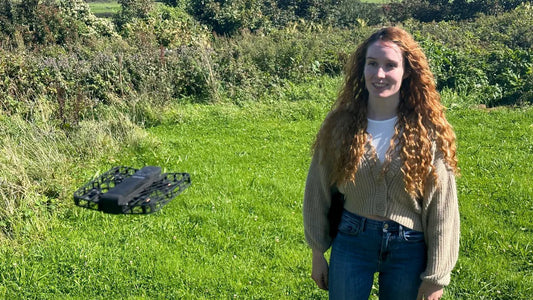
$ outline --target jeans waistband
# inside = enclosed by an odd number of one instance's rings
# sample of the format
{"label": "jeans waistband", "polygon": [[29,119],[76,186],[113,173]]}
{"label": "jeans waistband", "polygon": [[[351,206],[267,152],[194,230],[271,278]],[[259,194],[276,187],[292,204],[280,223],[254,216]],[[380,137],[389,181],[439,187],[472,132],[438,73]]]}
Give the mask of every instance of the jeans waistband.
{"label": "jeans waistband", "polygon": [[346,218],[358,220],[361,225],[363,231],[367,229],[381,230],[385,230],[389,232],[398,232],[403,230],[403,226],[396,222],[391,220],[383,221],[375,220],[360,216],[344,209],[343,214],[343,218]]}

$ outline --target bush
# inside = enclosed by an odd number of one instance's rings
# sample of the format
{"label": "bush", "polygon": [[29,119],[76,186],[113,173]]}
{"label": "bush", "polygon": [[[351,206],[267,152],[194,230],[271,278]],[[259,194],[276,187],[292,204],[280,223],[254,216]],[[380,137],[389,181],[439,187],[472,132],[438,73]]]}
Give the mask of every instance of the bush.
{"label": "bush", "polygon": [[[0,105],[6,114],[21,114],[25,119],[38,119],[42,103],[54,108],[44,115],[65,127],[73,126],[90,114],[93,108],[99,104],[110,105],[128,101],[141,95],[160,106],[172,101],[217,102],[223,94],[243,100],[253,100],[263,97],[267,93],[277,93],[285,86],[306,81],[319,76],[340,76],[347,57],[361,40],[374,30],[362,21],[358,28],[345,28],[301,20],[290,23],[284,28],[252,31],[240,30],[232,36],[213,35],[180,7],[159,6],[151,11],[145,19],[135,18],[122,26],[121,37],[115,33],[109,36],[89,30],[95,23],[83,4],[65,1],[57,4],[63,17],[57,18],[61,29],[69,23],[75,35],[49,35],[52,39],[42,44],[26,45],[21,31],[16,31],[6,48],[17,50],[0,52]],[[481,16],[474,21],[451,21],[435,23],[424,23],[413,20],[404,22],[403,26],[415,36],[425,50],[435,74],[439,90],[451,89],[478,102],[490,105],[529,103],[531,98],[533,60],[530,46],[533,35],[527,30],[533,26],[532,6],[524,5],[514,10],[497,16]],[[65,45],[56,44],[64,39]],[[26,46],[33,51],[24,51]],[[62,32],[55,29],[49,32]]]}
{"label": "bush", "polygon": [[218,88],[219,82],[218,77],[214,69],[214,58],[215,54],[212,49],[187,46],[183,46],[174,50],[166,56],[166,62],[162,79],[168,81],[171,85],[172,94],[170,96],[175,99],[187,97],[192,97],[201,102],[217,102],[218,98]]}
{"label": "bush", "polygon": [[440,89],[452,89],[476,99],[477,103],[483,103],[490,106],[526,103],[530,100],[531,91],[530,78],[533,71],[533,55],[530,46],[526,45],[531,36],[530,32],[524,32],[523,26],[527,28],[533,25],[532,11],[526,5],[513,11],[497,16],[484,16],[479,18],[474,22],[442,22],[434,24],[427,24],[414,22],[406,23],[409,31],[413,32],[425,50],[434,71]]}
{"label": "bush", "polygon": [[[301,82],[313,77],[325,75],[336,76],[341,74],[348,54],[354,50],[355,43],[371,29],[365,28],[358,31],[352,30],[324,29],[320,30],[313,27],[306,30],[302,28],[281,30],[275,30],[266,35],[244,32],[231,38],[225,37],[216,37],[213,50],[217,53],[215,69],[219,76],[223,89],[231,94],[239,93],[235,90],[242,89],[246,93],[249,99],[255,99],[269,89],[274,89],[287,82]],[[305,23],[300,25],[305,28]]]}
{"label": "bush", "polygon": [[502,45],[513,49],[518,48],[527,50],[531,50],[533,43],[533,31],[530,29],[533,28],[533,6],[530,4],[525,4],[520,6],[512,11],[495,16],[485,16],[478,18],[475,22],[471,24],[471,31],[476,32],[480,40],[488,44],[493,45],[493,48],[498,48]]}
{"label": "bush", "polygon": [[487,58],[490,63],[487,73],[490,74],[489,81],[492,86],[500,87],[503,92],[501,98],[494,101],[491,105],[503,105],[516,104],[533,101],[531,98],[527,99],[532,92],[531,87],[531,83],[533,76],[533,52],[519,49],[514,50],[510,49],[503,49],[499,51],[492,51]]}
{"label": "bush", "polygon": [[0,3],[0,32],[3,36],[4,41],[3,45],[10,47],[25,48],[38,48],[44,45],[63,44],[76,43],[82,41],[86,38],[91,38],[101,36],[116,36],[112,23],[105,20],[99,19],[92,15],[87,4],[82,0],[66,0],[56,1],[52,0],[38,1],[26,1],[14,2],[10,0],[2,0]]}
{"label": "bush", "polygon": [[260,0],[191,0],[189,3],[189,11],[191,15],[203,24],[207,25],[215,32],[220,35],[233,34],[243,29],[255,30],[260,28],[264,25],[265,21],[262,14],[262,4]]}
{"label": "bush", "polygon": [[217,99],[217,84],[216,75],[213,70],[212,51],[210,44],[211,37],[206,28],[196,21],[181,8],[165,7],[159,7],[151,12],[149,18],[145,20],[138,19],[125,25],[122,32],[126,39],[136,50],[130,56],[124,58],[127,73],[131,75],[131,82],[134,90],[140,93],[150,93],[166,100],[174,98],[193,97],[200,101],[210,102]]}
{"label": "bush", "polygon": [[373,3],[363,2],[359,0],[342,0],[337,4],[332,7],[330,19],[331,19],[330,23],[338,27],[348,28],[356,26],[366,25],[377,25],[382,24],[385,20],[384,8],[380,5],[377,5]]}
{"label": "bush", "polygon": [[507,11],[510,11],[521,5],[525,1],[517,0],[475,0],[471,1],[467,0],[456,0],[452,1],[444,0],[403,0],[399,2],[392,2],[386,5],[386,14],[388,19],[395,22],[401,22],[411,18],[415,19],[422,22],[460,20],[467,20],[476,18],[479,14],[493,15],[497,15]]}
{"label": "bush", "polygon": [[372,3],[364,3],[359,0],[341,0],[337,1],[323,0],[303,0],[295,1],[273,0],[233,0],[229,1],[213,0],[191,0],[188,11],[200,22],[206,25],[219,35],[233,35],[243,30],[257,31],[258,30],[269,31],[273,29],[281,29],[299,22],[304,22],[308,24],[316,24],[339,27],[350,27],[368,24],[373,25],[382,24],[384,17],[382,6]]}
{"label": "bush", "polygon": [[[195,97],[201,101],[208,99],[216,99],[217,82],[212,69],[212,51],[209,46],[209,34],[190,17],[178,8],[162,8],[152,12],[147,20],[136,19],[124,27],[125,40],[115,34],[111,37],[83,37],[84,44],[71,41],[62,46],[51,44],[42,44],[32,52],[0,52],[0,73],[4,76],[0,84],[0,103],[2,110],[9,114],[22,114],[27,119],[33,119],[39,101],[47,102],[54,108],[50,118],[61,121],[62,126],[74,125],[98,103],[111,104],[134,95],[146,93],[152,95],[159,101],[167,101],[174,98],[187,97]],[[70,17],[74,25],[87,24],[91,17],[74,6],[61,7],[64,15]]]}
{"label": "bush", "polygon": [[153,4],[153,0],[118,0],[118,2],[121,6],[121,10],[114,16],[114,21],[119,30],[126,24],[133,21],[137,19],[147,20],[152,9]]}

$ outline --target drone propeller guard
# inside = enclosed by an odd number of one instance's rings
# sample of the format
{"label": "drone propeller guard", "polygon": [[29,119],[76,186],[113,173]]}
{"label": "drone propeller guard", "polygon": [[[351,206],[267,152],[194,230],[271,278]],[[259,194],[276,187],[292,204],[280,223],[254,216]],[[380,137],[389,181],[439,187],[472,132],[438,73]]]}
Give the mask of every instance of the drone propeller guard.
{"label": "drone propeller guard", "polygon": [[94,210],[99,210],[107,213],[118,214],[149,214],[157,211],[171,200],[177,196],[190,185],[191,181],[189,173],[169,173],[161,174],[161,167],[148,166],[141,169],[137,169],[129,167],[119,166],[111,169],[105,173],[89,182],[77,190],[74,194],[74,202],[78,206]]}

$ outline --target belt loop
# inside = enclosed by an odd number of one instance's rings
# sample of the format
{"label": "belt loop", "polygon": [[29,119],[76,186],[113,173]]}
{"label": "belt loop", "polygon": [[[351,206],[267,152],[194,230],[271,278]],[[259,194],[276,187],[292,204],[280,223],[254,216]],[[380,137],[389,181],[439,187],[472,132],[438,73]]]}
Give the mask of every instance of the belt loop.
{"label": "belt loop", "polygon": [[404,229],[402,225],[399,225],[399,236],[403,238],[404,236]]}
{"label": "belt loop", "polygon": [[361,231],[363,232],[365,231],[365,227],[367,218],[363,217],[362,216],[361,223]]}

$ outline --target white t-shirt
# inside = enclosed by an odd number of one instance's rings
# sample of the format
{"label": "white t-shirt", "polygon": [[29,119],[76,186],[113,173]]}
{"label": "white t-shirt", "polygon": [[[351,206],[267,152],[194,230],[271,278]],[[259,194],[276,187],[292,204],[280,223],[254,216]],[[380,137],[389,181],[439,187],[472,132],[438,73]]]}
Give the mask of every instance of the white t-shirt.
{"label": "white t-shirt", "polygon": [[384,162],[386,153],[390,145],[390,141],[394,134],[395,130],[395,125],[397,121],[398,117],[396,116],[390,119],[379,121],[368,119],[367,131],[371,136],[371,144],[375,149],[377,153],[378,157],[381,162]]}

